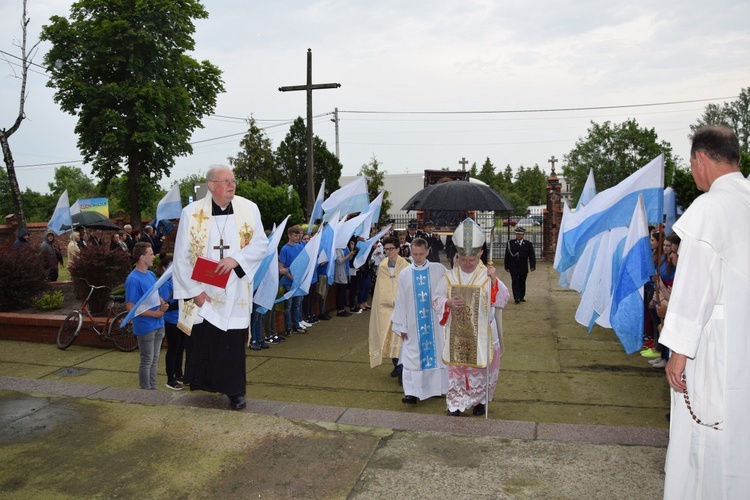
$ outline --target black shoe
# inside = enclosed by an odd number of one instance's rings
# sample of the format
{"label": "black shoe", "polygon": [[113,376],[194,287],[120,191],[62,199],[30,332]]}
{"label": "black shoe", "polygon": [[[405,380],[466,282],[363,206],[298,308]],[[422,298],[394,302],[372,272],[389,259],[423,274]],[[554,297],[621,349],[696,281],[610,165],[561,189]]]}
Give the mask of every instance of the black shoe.
{"label": "black shoe", "polygon": [[319,323],[319,319],[317,317],[313,316],[310,317],[310,318],[306,320],[309,324],[313,325]]}
{"label": "black shoe", "polygon": [[407,395],[402,398],[402,403],[409,404],[416,404],[419,400],[416,396]]}
{"label": "black shoe", "polygon": [[261,350],[262,349],[259,343],[255,342],[251,342],[248,347],[252,350],[257,351]]}
{"label": "black shoe", "polygon": [[452,412],[451,411],[447,411],[447,416],[459,417],[462,416],[460,410],[456,410]]}
{"label": "black shoe", "polygon": [[308,332],[307,330],[300,326],[292,329],[292,331],[296,334],[307,334]]}
{"label": "black shoe", "polygon": [[282,337],[278,335],[273,335],[275,336],[267,337],[265,340],[266,343],[271,344],[279,344],[285,341],[286,340]]}
{"label": "black shoe", "polygon": [[342,317],[347,317],[351,316],[351,313],[347,312],[346,310],[342,310],[342,311],[337,312],[337,316]]}
{"label": "black shoe", "polygon": [[525,299],[520,299],[521,302],[526,302]]}
{"label": "black shoe", "polygon": [[351,314],[360,314],[362,313],[362,309],[355,307],[350,309]]}
{"label": "black shoe", "polygon": [[323,313],[325,314],[321,314],[319,317],[320,320],[324,320],[327,321],[332,319],[332,317],[327,313]]}
{"label": "black shoe", "polygon": [[244,396],[230,396],[229,401],[230,409],[237,411],[244,409],[247,405]]}
{"label": "black shoe", "polygon": [[474,406],[472,413],[476,416],[484,415],[486,413],[485,406],[484,404],[478,404]]}
{"label": "black shoe", "polygon": [[267,343],[263,342],[262,342],[259,344],[261,349],[269,349],[270,347]]}
{"label": "black shoe", "polygon": [[283,333],[282,331],[281,336],[286,337],[291,336],[291,335],[293,331],[290,327],[289,329],[286,329]]}
{"label": "black shoe", "polygon": [[515,300],[515,304],[519,304],[520,302],[520,300]]}

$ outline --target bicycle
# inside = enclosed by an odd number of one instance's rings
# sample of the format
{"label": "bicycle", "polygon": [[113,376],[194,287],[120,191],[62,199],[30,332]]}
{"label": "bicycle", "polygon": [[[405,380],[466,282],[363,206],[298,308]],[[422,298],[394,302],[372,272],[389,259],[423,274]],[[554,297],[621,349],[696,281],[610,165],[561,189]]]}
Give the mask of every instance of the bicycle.
{"label": "bicycle", "polygon": [[124,352],[134,351],[138,346],[137,339],[132,330],[132,323],[128,323],[124,328],[120,328],[120,324],[128,312],[124,311],[115,314],[115,304],[123,304],[125,300],[124,296],[109,295],[111,301],[104,326],[90,313],[88,305],[94,290],[111,287],[91,285],[85,278],[79,278],[89,286],[90,290],[79,309],[70,313],[63,322],[58,332],[56,343],[59,349],[64,350],[74,343],[82,327],[84,315],[92,322],[89,328],[95,332],[102,341],[112,341],[117,349]]}

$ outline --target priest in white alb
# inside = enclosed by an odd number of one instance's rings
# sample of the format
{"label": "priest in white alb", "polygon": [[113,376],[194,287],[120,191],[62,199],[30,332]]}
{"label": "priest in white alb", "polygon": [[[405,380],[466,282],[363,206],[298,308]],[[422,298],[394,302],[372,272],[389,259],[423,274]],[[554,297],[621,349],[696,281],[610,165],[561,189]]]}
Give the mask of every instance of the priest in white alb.
{"label": "priest in white alb", "polygon": [[447,376],[446,367],[442,360],[443,341],[442,328],[439,324],[439,315],[432,310],[432,300],[434,292],[447,269],[441,264],[428,261],[429,249],[427,242],[421,238],[415,238],[411,244],[411,256],[414,262],[403,270],[398,277],[398,287],[392,319],[392,331],[402,337],[402,344],[399,361],[402,366],[402,382],[404,391],[403,404],[413,404],[431,397],[444,395],[447,390]]}
{"label": "priest in white alb", "polygon": [[678,265],[660,342],[670,348],[671,356],[665,370],[671,388],[670,438],[666,458],[664,499],[724,499],[747,498],[750,494],[750,329],[750,182],[739,171],[740,149],[738,138],[731,129],[715,126],[699,128],[694,134],[690,157],[691,171],[698,188],[706,193],[697,198],[674,225],[674,231],[681,237]]}
{"label": "priest in white alb", "polygon": [[501,315],[500,311],[510,299],[507,287],[497,278],[494,265],[484,266],[481,261],[482,249],[485,239],[483,231],[473,220],[466,218],[452,234],[458,257],[458,266],[444,275],[437,287],[433,301],[434,312],[440,316],[440,324],[444,326],[443,360],[448,367],[447,412],[449,416],[459,416],[471,407],[473,415],[485,415],[487,402],[493,398],[500,367],[500,357],[503,353]]}
{"label": "priest in white alb", "polygon": [[[231,409],[242,410],[246,405],[245,341],[250,321],[252,294],[252,279],[258,266],[265,255],[267,242],[259,211],[255,203],[235,195],[236,181],[232,172],[227,166],[211,166],[206,175],[209,193],[202,199],[190,204],[182,210],[175,246],[173,274],[174,298],[181,299],[178,327],[191,336],[188,343],[191,347],[187,355],[185,378],[191,389],[222,393],[228,396]],[[193,279],[194,268],[199,256],[218,261],[213,271],[220,276],[229,275],[226,288],[215,286]]]}

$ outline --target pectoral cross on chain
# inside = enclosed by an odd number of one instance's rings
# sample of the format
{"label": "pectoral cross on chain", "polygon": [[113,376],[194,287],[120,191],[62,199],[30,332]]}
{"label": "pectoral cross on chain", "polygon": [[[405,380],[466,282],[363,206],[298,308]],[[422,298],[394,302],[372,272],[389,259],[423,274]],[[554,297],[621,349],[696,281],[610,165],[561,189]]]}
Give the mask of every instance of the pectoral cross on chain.
{"label": "pectoral cross on chain", "polygon": [[215,249],[219,250],[220,254],[220,259],[224,259],[223,251],[224,249],[228,249],[231,247],[227,245],[224,245],[223,240],[223,238],[220,238],[220,241],[218,246],[214,246],[213,249]]}

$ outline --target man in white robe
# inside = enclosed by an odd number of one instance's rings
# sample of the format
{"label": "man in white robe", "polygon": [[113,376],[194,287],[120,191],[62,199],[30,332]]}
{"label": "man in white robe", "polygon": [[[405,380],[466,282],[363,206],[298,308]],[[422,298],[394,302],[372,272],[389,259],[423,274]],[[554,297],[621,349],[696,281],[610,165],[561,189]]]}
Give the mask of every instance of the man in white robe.
{"label": "man in white robe", "polygon": [[401,272],[398,278],[398,287],[392,319],[392,330],[401,336],[403,342],[400,353],[399,364],[403,365],[402,380],[405,395],[401,401],[406,404],[416,404],[418,401],[445,394],[447,390],[447,376],[446,367],[442,360],[443,338],[438,315],[431,308],[433,293],[446,270],[442,264],[428,261],[429,249],[426,241],[417,237],[411,244],[411,256],[414,262]]}
{"label": "man in white robe", "polygon": [[681,238],[677,270],[660,342],[673,350],[666,368],[667,378],[672,388],[671,395],[670,439],[665,466],[665,499],[721,499],[746,498],[750,492],[750,309],[750,182],[738,171],[740,152],[738,139],[729,128],[711,126],[696,130],[691,150],[691,171],[697,187],[706,193],[697,198],[674,226],[674,230]]}
{"label": "man in white robe", "polygon": [[[175,244],[173,273],[174,298],[180,299],[180,316],[178,327],[191,336],[189,343],[191,347],[187,357],[185,377],[191,388],[226,394],[229,398],[231,409],[240,410],[246,406],[245,397],[246,376],[244,347],[250,321],[252,294],[252,277],[265,254],[268,243],[257,206],[251,201],[235,196],[236,181],[231,170],[224,166],[212,166],[207,173],[209,195],[183,208]],[[217,261],[216,275],[230,274],[225,289],[191,279],[193,270],[199,256]]]}
{"label": "man in white robe", "polygon": [[441,317],[440,324],[445,326],[444,335],[443,361],[448,365],[448,390],[446,396],[448,416],[459,416],[470,407],[474,415],[485,415],[487,402],[493,398],[499,374],[500,358],[503,353],[502,328],[496,321],[502,316],[496,313],[496,309],[502,309],[509,300],[508,288],[496,277],[494,265],[486,267],[481,263],[482,247],[486,239],[481,229],[472,219],[466,219],[458,227],[452,236],[458,255],[458,266],[444,275],[437,287],[433,301],[434,312]]}

